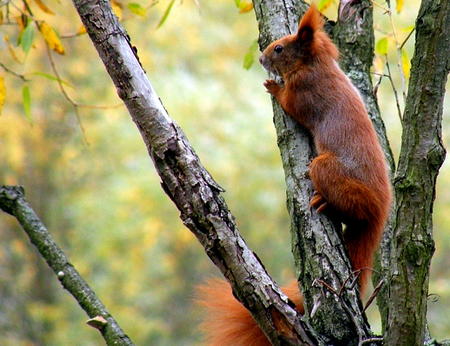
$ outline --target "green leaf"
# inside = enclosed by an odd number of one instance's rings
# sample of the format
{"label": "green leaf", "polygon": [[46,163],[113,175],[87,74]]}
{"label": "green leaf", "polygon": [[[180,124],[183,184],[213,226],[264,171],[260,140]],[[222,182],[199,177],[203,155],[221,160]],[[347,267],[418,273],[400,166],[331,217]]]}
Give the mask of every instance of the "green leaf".
{"label": "green leaf", "polygon": [[28,84],[25,84],[23,87],[22,93],[23,99],[23,104],[25,112],[25,114],[29,120],[30,121],[32,121],[31,114],[31,99],[30,92]]}
{"label": "green leaf", "polygon": [[175,2],[175,0],[172,0],[166,9],[163,15],[158,24],[156,29],[160,28],[164,23],[168,17],[173,6]]}
{"label": "green leaf", "polygon": [[258,49],[258,45],[257,40],[254,40],[248,50],[244,58],[243,68],[244,67],[247,71],[253,65],[254,61],[254,56]]}
{"label": "green leaf", "polygon": [[407,80],[408,78],[409,80],[411,65],[410,60],[408,55],[406,49],[402,48],[401,51],[401,56],[402,66],[403,72]]}
{"label": "green leaf", "polygon": [[35,32],[35,27],[33,22],[29,21],[27,25],[22,34],[21,42],[22,50],[27,54],[28,54],[32,46],[34,38]]}
{"label": "green leaf", "polygon": [[[34,73],[30,73],[30,75],[34,75],[43,77],[48,79],[54,81],[58,82],[58,78],[55,76],[47,73],[41,72],[32,72]],[[73,85],[72,85],[68,82],[61,79],[62,80],[59,80],[61,83],[73,89],[74,89]]]}
{"label": "green leaf", "polygon": [[137,3],[129,3],[127,6],[128,8],[133,14],[138,15],[145,19],[146,18],[147,10],[139,4]]}
{"label": "green leaf", "polygon": [[325,10],[330,6],[331,6],[332,3],[333,5],[334,0],[321,0],[318,5],[318,10],[321,12]]}
{"label": "green leaf", "polygon": [[383,55],[387,55],[388,51],[388,37],[385,37],[381,39],[376,43],[376,47],[375,49],[378,54]]}
{"label": "green leaf", "polygon": [[235,0],[235,6],[238,8],[240,13],[246,13],[252,10],[253,8],[253,2],[249,1],[237,0]]}

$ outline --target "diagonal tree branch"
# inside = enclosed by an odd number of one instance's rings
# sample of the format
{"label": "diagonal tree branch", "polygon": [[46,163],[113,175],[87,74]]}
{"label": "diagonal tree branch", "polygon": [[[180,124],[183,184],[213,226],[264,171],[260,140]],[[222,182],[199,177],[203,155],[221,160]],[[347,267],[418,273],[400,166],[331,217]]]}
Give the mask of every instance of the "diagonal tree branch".
{"label": "diagonal tree branch", "polygon": [[91,319],[87,323],[99,330],[105,340],[107,345],[129,346],[133,345],[131,341],[123,331],[90,287],[71,264],[66,256],[56,243],[41,221],[26,200],[24,196],[24,191],[22,187],[14,186],[2,186],[0,189],[0,207],[3,211],[16,217],[20,224],[49,266],[54,271],[63,287],[68,290]]}
{"label": "diagonal tree branch", "polygon": [[237,230],[233,217],[220,194],[222,190],[203,167],[180,128],[171,120],[145,75],[138,61],[134,47],[132,47],[128,36],[117,20],[111,9],[109,1],[105,0],[90,1],[84,0],[74,0],[74,4],[90,37],[117,89],[119,97],[124,101],[146,144],[149,153],[162,180],[162,186],[180,211],[182,221],[196,236],[208,255],[230,283],[236,296],[248,309],[268,338],[274,345],[287,344],[317,344],[322,343],[308,325],[300,320],[300,316],[270,277],[254,253],[249,249]]}

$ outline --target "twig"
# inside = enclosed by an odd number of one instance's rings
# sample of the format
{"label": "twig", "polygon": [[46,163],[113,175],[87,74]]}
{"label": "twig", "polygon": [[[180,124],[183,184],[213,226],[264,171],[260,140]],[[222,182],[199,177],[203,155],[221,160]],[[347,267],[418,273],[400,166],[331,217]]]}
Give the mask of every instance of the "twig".
{"label": "twig", "polygon": [[73,106],[75,113],[77,119],[83,136],[83,138],[86,144],[89,145],[85,132],[84,127],[82,123],[81,118],[79,114],[79,105],[69,96],[64,87],[62,80],[56,67],[56,65],[53,58],[51,49],[48,43],[46,41],[45,43],[46,45],[47,55],[49,59],[52,70],[55,76],[58,83],[60,89],[63,95],[69,103]]}
{"label": "twig", "polygon": [[[15,216],[24,230],[27,234],[31,242],[38,250],[47,263],[57,276],[63,287],[76,299],[78,303],[90,318],[89,325],[93,326],[100,331],[107,345],[133,346],[132,342],[125,334],[117,323],[91,288],[84,280],[70,262],[61,248],[57,245],[45,226],[35,213],[24,197],[24,189],[19,186],[0,186],[0,209],[9,214]],[[97,324],[92,322],[97,320]]]}
{"label": "twig", "polygon": [[383,338],[381,337],[371,337],[373,338],[369,338],[361,341],[358,346],[360,346],[367,343],[371,343],[374,342],[379,343],[383,343]]}
{"label": "twig", "polygon": [[397,91],[394,84],[391,73],[389,63],[386,56],[386,66],[388,71],[388,75],[387,76],[390,81],[391,85],[392,86],[396,102],[396,104],[400,121],[402,124],[402,120],[403,118],[398,96]]}
{"label": "twig", "polygon": [[[341,305],[351,319],[356,328],[358,336],[358,346],[362,345],[369,342],[379,342],[383,340],[382,338],[375,338],[363,339],[363,331],[360,326],[358,322],[356,317],[352,314],[350,309],[347,305],[345,301],[342,297],[342,293],[347,283],[351,279],[350,275],[344,282],[338,290],[336,290],[323,280],[319,279],[315,279],[312,284],[318,283],[326,288],[337,297],[341,303]],[[369,268],[363,268],[353,273],[357,272],[357,276],[358,278],[362,271]]]}
{"label": "twig", "polygon": [[374,290],[366,303],[365,307],[364,307],[363,311],[364,313],[371,304],[376,297],[380,291],[385,282],[384,280],[381,280],[374,289]]}
{"label": "twig", "polygon": [[16,77],[20,78],[23,82],[29,82],[29,81],[25,76],[18,73],[12,70],[7,67],[2,63],[0,63],[0,68],[1,66],[4,70],[6,72],[15,76]]}
{"label": "twig", "polygon": [[403,71],[403,64],[401,54],[402,49],[399,43],[396,32],[395,26],[392,15],[392,12],[390,8],[390,3],[388,3],[389,9],[388,14],[390,21],[392,29],[392,31],[395,43],[397,50],[397,57],[398,61],[397,61],[399,69],[399,73],[402,81],[402,93],[404,102],[406,103],[406,79],[405,75]]}
{"label": "twig", "polygon": [[388,6],[387,8],[383,6],[372,0],[371,1],[374,5],[382,9],[388,14],[390,22],[392,29],[392,33],[396,47],[397,51],[397,59],[398,59],[397,63],[399,68],[399,72],[402,82],[402,93],[405,104],[406,102],[406,79],[405,75],[403,71],[403,66],[401,54],[402,49],[404,45],[411,35],[415,29],[412,30],[402,44],[400,45],[398,40],[394,22],[393,19],[389,1],[387,1]]}
{"label": "twig", "polygon": [[401,50],[414,32],[415,31],[415,27],[414,27],[407,36],[400,46]]}

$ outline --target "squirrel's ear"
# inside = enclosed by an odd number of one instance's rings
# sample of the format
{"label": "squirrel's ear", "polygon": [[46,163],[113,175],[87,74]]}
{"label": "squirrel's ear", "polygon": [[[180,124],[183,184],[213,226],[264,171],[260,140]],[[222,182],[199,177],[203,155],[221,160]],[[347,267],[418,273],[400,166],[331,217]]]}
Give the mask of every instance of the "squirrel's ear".
{"label": "squirrel's ear", "polygon": [[313,3],[303,17],[300,22],[298,29],[297,35],[299,40],[303,42],[311,42],[314,36],[314,31],[321,30],[324,24],[323,19],[320,13],[314,3]]}
{"label": "squirrel's ear", "polygon": [[308,26],[300,26],[297,33],[297,41],[303,45],[307,45],[311,43],[313,41],[314,33],[314,29]]}

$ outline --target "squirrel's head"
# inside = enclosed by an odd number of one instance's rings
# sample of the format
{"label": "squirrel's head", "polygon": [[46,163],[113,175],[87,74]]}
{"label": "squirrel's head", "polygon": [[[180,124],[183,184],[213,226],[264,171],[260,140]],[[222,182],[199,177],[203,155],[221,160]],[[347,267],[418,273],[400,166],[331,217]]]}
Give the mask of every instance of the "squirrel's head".
{"label": "squirrel's head", "polygon": [[323,59],[332,59],[337,60],[339,52],[328,36],[323,30],[324,21],[316,6],[312,4],[301,20],[296,34],[289,35],[270,44],[264,51],[259,60],[263,67],[268,71],[284,77],[288,74],[298,69],[315,61],[319,61]]}

